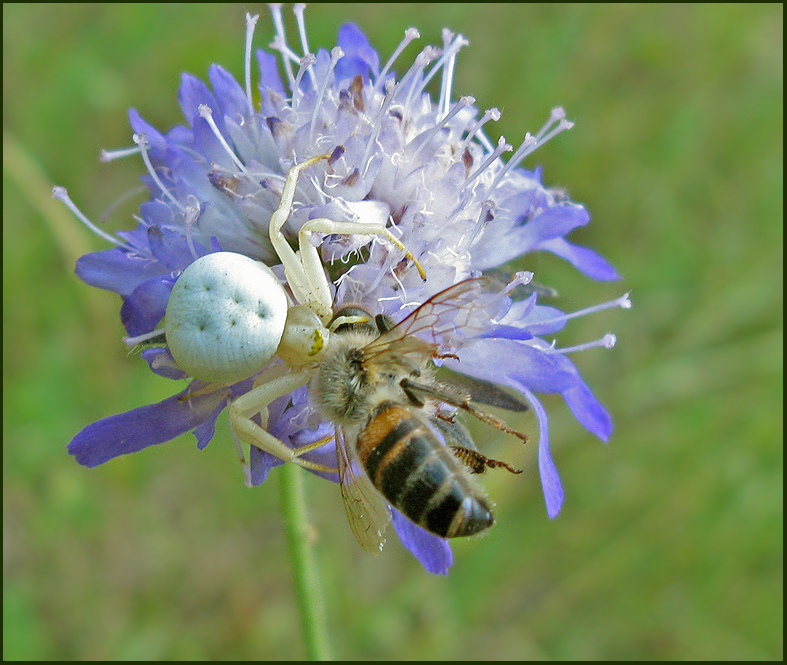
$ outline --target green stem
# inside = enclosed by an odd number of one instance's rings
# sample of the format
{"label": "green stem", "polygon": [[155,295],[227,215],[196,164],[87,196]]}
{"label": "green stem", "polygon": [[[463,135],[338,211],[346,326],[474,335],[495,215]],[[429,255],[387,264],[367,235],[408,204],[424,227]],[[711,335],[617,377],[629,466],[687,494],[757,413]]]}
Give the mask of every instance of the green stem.
{"label": "green stem", "polygon": [[309,534],[301,470],[296,464],[286,464],[278,470],[281,503],[284,516],[285,534],[289,550],[295,585],[296,597],[301,617],[308,660],[331,660],[321,590]]}

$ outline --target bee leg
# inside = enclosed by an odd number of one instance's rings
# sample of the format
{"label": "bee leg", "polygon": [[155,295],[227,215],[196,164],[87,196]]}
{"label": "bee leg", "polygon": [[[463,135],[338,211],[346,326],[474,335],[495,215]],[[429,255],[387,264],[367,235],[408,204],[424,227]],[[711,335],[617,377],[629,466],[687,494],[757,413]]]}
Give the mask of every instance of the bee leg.
{"label": "bee leg", "polygon": [[409,388],[405,381],[400,382],[400,386],[407,397],[413,405],[419,407],[419,408],[424,406],[425,402],[418,394],[411,390]]}
{"label": "bee leg", "polygon": [[514,468],[502,461],[486,457],[478,451],[473,449],[461,446],[451,446],[454,455],[460,459],[468,468],[473,473],[477,474],[484,473],[487,468],[504,468],[514,474],[522,474],[523,470]]}

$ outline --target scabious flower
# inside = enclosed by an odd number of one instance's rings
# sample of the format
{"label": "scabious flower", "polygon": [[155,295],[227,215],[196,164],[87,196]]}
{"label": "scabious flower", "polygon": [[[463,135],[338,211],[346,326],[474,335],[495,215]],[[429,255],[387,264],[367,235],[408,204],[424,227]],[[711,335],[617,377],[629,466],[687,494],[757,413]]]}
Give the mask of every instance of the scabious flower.
{"label": "scabious flower", "polygon": [[[252,89],[252,38],[257,17],[247,16],[245,86],[217,64],[209,68],[209,86],[188,73],[183,75],[178,98],[187,123],[162,134],[132,109],[129,114],[136,147],[104,154],[107,160],[136,153],[145,162],[150,200],[142,204],[136,229],[111,236],[98,229],[73,205],[62,187],[55,191],[83,221],[115,246],[80,258],[75,271],[88,284],[119,293],[122,299],[121,316],[129,345],[150,341],[142,355],[154,373],[173,379],[190,378],[175,364],[160,331],[171,288],[186,266],[211,251],[234,251],[264,262],[284,276],[268,236],[268,222],[279,201],[284,176],[292,165],[318,154],[331,155],[299,181],[295,208],[284,230],[293,239],[304,222],[315,217],[385,225],[421,264],[426,281],[391,243],[361,235],[324,237],[320,251],[335,287],[335,306],[351,303],[401,319],[417,305],[448,286],[539,250],[554,253],[596,281],[619,279],[605,258],[566,239],[570,232],[590,221],[585,208],[543,184],[541,171],[522,168],[521,163],[539,147],[572,125],[558,107],[536,135],[527,134],[508,160],[502,156],[513,149],[502,137],[495,145],[485,134],[485,125],[501,116],[497,109],[478,111],[471,96],[452,101],[452,81],[458,53],[469,42],[445,29],[440,46],[426,46],[406,65],[400,55],[420,34],[412,27],[384,65],[359,28],[349,23],[340,28],[336,48],[311,52],[301,4],[295,7],[301,56],[288,45],[280,6],[271,5],[275,35],[271,53],[260,49],[255,53],[260,75],[257,90]],[[469,335],[445,363],[456,371],[513,387],[532,405],[540,427],[538,462],[549,517],[558,515],[564,495],[549,449],[547,415],[536,394],[560,393],[581,425],[606,442],[611,433],[612,421],[566,354],[595,346],[613,346],[614,336],[566,349],[544,339],[559,332],[573,318],[611,307],[630,307],[628,296],[571,314],[539,303],[539,289],[515,289],[530,280],[532,273],[518,273],[506,289],[492,297],[497,314],[482,334]],[[228,388],[201,391],[198,380],[167,400],[103,419],[81,430],[67,448],[80,464],[91,467],[192,431],[201,450],[212,438],[217,417],[230,401],[251,389],[253,377]],[[330,436],[334,426],[317,418],[306,386],[271,404],[267,430],[292,448]],[[405,546],[433,573],[445,573],[452,562],[447,543],[394,512],[394,525]],[[249,460],[251,485],[263,482],[271,468],[283,462],[252,446]],[[334,467],[336,451],[332,442],[308,454],[307,459]],[[440,86],[435,100],[426,88],[436,79]]]}

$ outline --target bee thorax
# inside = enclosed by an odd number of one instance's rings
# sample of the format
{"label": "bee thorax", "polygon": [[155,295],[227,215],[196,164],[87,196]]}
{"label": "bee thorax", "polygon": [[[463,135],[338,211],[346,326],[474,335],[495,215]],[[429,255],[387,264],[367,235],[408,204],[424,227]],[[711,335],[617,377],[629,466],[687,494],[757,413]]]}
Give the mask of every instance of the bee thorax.
{"label": "bee thorax", "polygon": [[363,345],[368,342],[368,336],[355,333],[348,333],[341,335],[335,335],[312,380],[310,392],[320,410],[326,417],[349,428],[362,423],[368,415],[370,408],[369,404],[376,400],[379,388],[376,377],[364,368],[362,349]]}

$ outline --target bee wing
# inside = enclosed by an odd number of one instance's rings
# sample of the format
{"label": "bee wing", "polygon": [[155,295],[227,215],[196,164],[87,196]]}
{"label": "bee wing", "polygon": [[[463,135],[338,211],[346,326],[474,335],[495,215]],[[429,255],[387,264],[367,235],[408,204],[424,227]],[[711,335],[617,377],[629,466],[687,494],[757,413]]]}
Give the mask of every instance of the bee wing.
{"label": "bee wing", "polygon": [[418,353],[426,355],[434,355],[440,345],[456,343],[461,341],[450,333],[461,329],[464,333],[483,332],[494,313],[488,311],[479,297],[486,291],[500,286],[496,280],[483,276],[464,280],[443,290],[431,297],[399,323],[382,334],[365,348],[365,357],[373,357],[378,353],[390,352],[403,353]]}
{"label": "bee wing", "polygon": [[380,553],[385,542],[384,532],[391,518],[388,504],[372,484],[349,450],[344,432],[337,431],[336,446],[341,492],[345,509],[351,529],[359,544],[366,550],[375,555]]}

